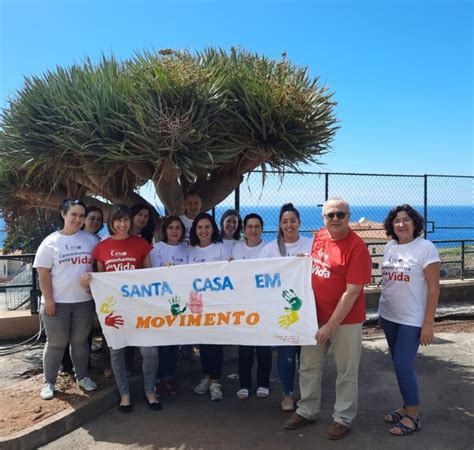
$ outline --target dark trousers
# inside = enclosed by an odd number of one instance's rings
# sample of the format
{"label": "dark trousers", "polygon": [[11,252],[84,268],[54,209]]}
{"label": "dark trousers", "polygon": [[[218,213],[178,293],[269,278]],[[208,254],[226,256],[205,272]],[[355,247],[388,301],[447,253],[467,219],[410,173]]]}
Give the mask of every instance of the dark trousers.
{"label": "dark trousers", "polygon": [[221,372],[223,360],[223,345],[216,345],[200,344],[200,354],[203,371],[204,376],[209,376],[213,379],[218,380],[221,376]]}
{"label": "dark trousers", "polygon": [[251,371],[254,360],[254,350],[256,350],[257,360],[258,365],[257,368],[257,386],[269,388],[270,384],[270,380],[269,380],[272,364],[272,355],[270,346],[241,346],[239,348],[239,358],[238,362],[240,386],[242,388],[251,389]]}
{"label": "dark trousers", "polygon": [[177,362],[178,352],[178,345],[172,346],[158,346],[159,357],[159,361],[157,375],[157,379],[169,379],[174,377],[176,373]]}

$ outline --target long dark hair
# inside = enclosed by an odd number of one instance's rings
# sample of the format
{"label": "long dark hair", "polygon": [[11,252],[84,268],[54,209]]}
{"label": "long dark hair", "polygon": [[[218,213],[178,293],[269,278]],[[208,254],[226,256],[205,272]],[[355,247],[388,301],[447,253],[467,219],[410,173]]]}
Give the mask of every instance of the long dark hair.
{"label": "long dark hair", "polygon": [[406,212],[409,217],[413,220],[414,224],[414,232],[413,238],[416,238],[422,234],[424,229],[424,220],[422,216],[411,206],[407,204],[403,204],[395,207],[390,210],[387,216],[384,221],[384,227],[386,231],[387,236],[397,241],[398,241],[398,237],[396,235],[394,230],[393,223],[396,217],[399,212]]}
{"label": "long dark hair", "polygon": [[232,216],[236,216],[238,221],[238,225],[233,235],[233,239],[235,240],[239,240],[241,235],[242,227],[242,219],[238,211],[234,209],[227,209],[222,215],[220,219],[220,233],[221,239],[225,238],[224,226],[224,222],[226,218]]}
{"label": "long dark hair", "polygon": [[281,256],[286,256],[286,245],[285,247],[283,232],[281,228],[280,223],[282,219],[283,214],[286,212],[293,212],[297,217],[299,222],[301,222],[299,211],[296,209],[292,203],[286,203],[281,207],[279,215],[279,229],[278,233],[277,240],[279,251]]}
{"label": "long dark hair", "polygon": [[82,206],[85,210],[86,208],[85,204],[80,200],[78,199],[64,199],[59,208],[60,213],[66,215],[70,208],[77,205]]}
{"label": "long dark hair", "polygon": [[153,240],[153,236],[155,229],[155,224],[153,218],[153,210],[148,204],[144,203],[138,203],[130,207],[132,224],[133,224],[133,220],[134,216],[138,214],[141,210],[145,209],[149,211],[149,216],[148,221],[144,228],[141,231],[141,236],[145,239],[151,244]]}
{"label": "long dark hair", "polygon": [[[100,213],[102,217],[102,222],[103,220],[103,214],[102,209],[96,206],[87,206],[85,209],[85,217],[87,218],[88,215],[92,212],[98,212]],[[104,224],[102,223],[100,227],[98,229],[94,234],[98,234],[99,231],[103,228]],[[85,226],[85,224],[80,228],[83,230],[84,230]]]}
{"label": "long dark hair", "polygon": [[181,238],[178,242],[178,243],[182,242],[185,236],[185,227],[182,221],[179,217],[174,215],[170,215],[170,216],[165,217],[162,223],[162,234],[163,236],[162,241],[166,243],[168,242],[167,229],[170,224],[175,221],[179,222],[181,226],[182,230]]}
{"label": "long dark hair", "polygon": [[65,216],[70,209],[70,208],[77,205],[82,206],[85,211],[86,207],[85,205],[81,200],[77,199],[64,199],[60,206],[59,205],[59,210],[60,214],[59,214],[61,222],[61,226],[60,228],[64,227],[64,222],[63,213]]}
{"label": "long dark hair", "polygon": [[205,212],[200,212],[196,217],[193,222],[192,226],[190,230],[190,245],[195,246],[199,244],[199,240],[196,232],[197,224],[200,220],[204,219],[208,219],[210,222],[213,230],[211,238],[211,242],[214,243],[221,242],[219,230],[215,221],[213,217],[209,214]]}

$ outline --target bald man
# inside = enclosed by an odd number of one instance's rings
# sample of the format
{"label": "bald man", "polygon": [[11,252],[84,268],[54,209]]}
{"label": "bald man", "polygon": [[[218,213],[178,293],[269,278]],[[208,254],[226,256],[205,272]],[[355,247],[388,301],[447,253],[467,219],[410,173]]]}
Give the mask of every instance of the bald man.
{"label": "bald man", "polygon": [[348,432],[357,413],[358,397],[358,371],[361,352],[362,332],[362,325],[365,319],[365,302],[363,286],[371,281],[371,258],[364,241],[349,228],[350,212],[349,204],[341,198],[327,200],[323,206],[323,221],[325,226],[315,235],[312,248],[313,265],[312,270],[312,285],[314,289],[319,328],[315,336],[316,346],[302,346],[300,362],[300,385],[301,399],[293,416],[285,422],[285,428],[293,430],[314,422],[320,412],[322,368],[328,349],[332,347],[337,369],[336,390],[336,402],[334,406],[333,422],[327,431],[326,438],[334,440],[343,438]]}

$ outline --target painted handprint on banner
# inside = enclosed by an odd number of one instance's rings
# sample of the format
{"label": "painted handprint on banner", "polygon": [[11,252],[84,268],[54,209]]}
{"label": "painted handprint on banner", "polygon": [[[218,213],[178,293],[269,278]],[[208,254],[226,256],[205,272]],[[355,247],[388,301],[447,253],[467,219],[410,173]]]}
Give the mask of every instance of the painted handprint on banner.
{"label": "painted handprint on banner", "polygon": [[104,322],[106,326],[115,327],[113,328],[119,329],[119,326],[123,326],[124,325],[124,321],[122,317],[123,316],[113,316],[113,312],[112,312],[106,316]]}
{"label": "painted handprint on banner", "polygon": [[291,312],[285,315],[279,316],[278,321],[279,326],[283,328],[288,328],[299,320],[299,317],[297,312],[295,311],[291,311]]}
{"label": "painted handprint on banner", "polygon": [[108,296],[110,297],[105,298],[103,302],[100,306],[100,313],[104,314],[105,315],[112,313],[113,313],[113,311],[112,306],[116,304],[117,303],[112,296]]}
{"label": "painted handprint on banner", "polygon": [[294,289],[290,289],[288,290],[284,290],[282,293],[282,297],[289,303],[290,307],[285,307],[285,310],[290,311],[297,311],[301,308],[302,304],[302,300],[297,296],[293,290]]}
{"label": "painted handprint on banner", "polygon": [[302,304],[302,300],[296,295],[293,289],[289,289],[287,290],[283,290],[282,295],[283,299],[290,305],[283,309],[290,312],[289,313],[279,316],[278,321],[278,325],[283,328],[288,328],[299,320],[299,316],[297,311],[301,309]]}
{"label": "painted handprint on banner", "polygon": [[180,297],[176,296],[174,296],[170,301],[169,299],[171,315],[176,316],[177,316],[185,312],[186,310],[186,306],[184,306],[181,310],[180,307]]}
{"label": "painted handprint on banner", "polygon": [[189,295],[189,303],[186,304],[189,308],[193,314],[199,314],[203,312],[203,307],[202,294],[198,294],[197,292],[193,291],[191,291]]}

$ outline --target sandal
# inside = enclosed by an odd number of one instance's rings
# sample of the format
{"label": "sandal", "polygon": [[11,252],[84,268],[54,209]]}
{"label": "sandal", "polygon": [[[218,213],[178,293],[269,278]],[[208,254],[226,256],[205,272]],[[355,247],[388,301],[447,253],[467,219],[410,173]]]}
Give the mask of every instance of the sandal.
{"label": "sandal", "polygon": [[[420,430],[421,426],[420,424],[419,417],[414,417],[406,415],[405,414],[402,418],[402,419],[406,418],[410,420],[413,424],[414,428],[411,428],[403,423],[401,421],[395,424],[393,428],[389,430],[390,434],[398,436],[404,436],[412,434],[412,433]],[[395,430],[401,430],[399,431],[393,431]]]}
{"label": "sandal", "polygon": [[[388,414],[384,417],[384,421],[387,423],[398,423],[403,417],[403,416],[400,412],[400,410],[396,410]],[[405,407],[403,407],[399,409],[403,409]]]}

